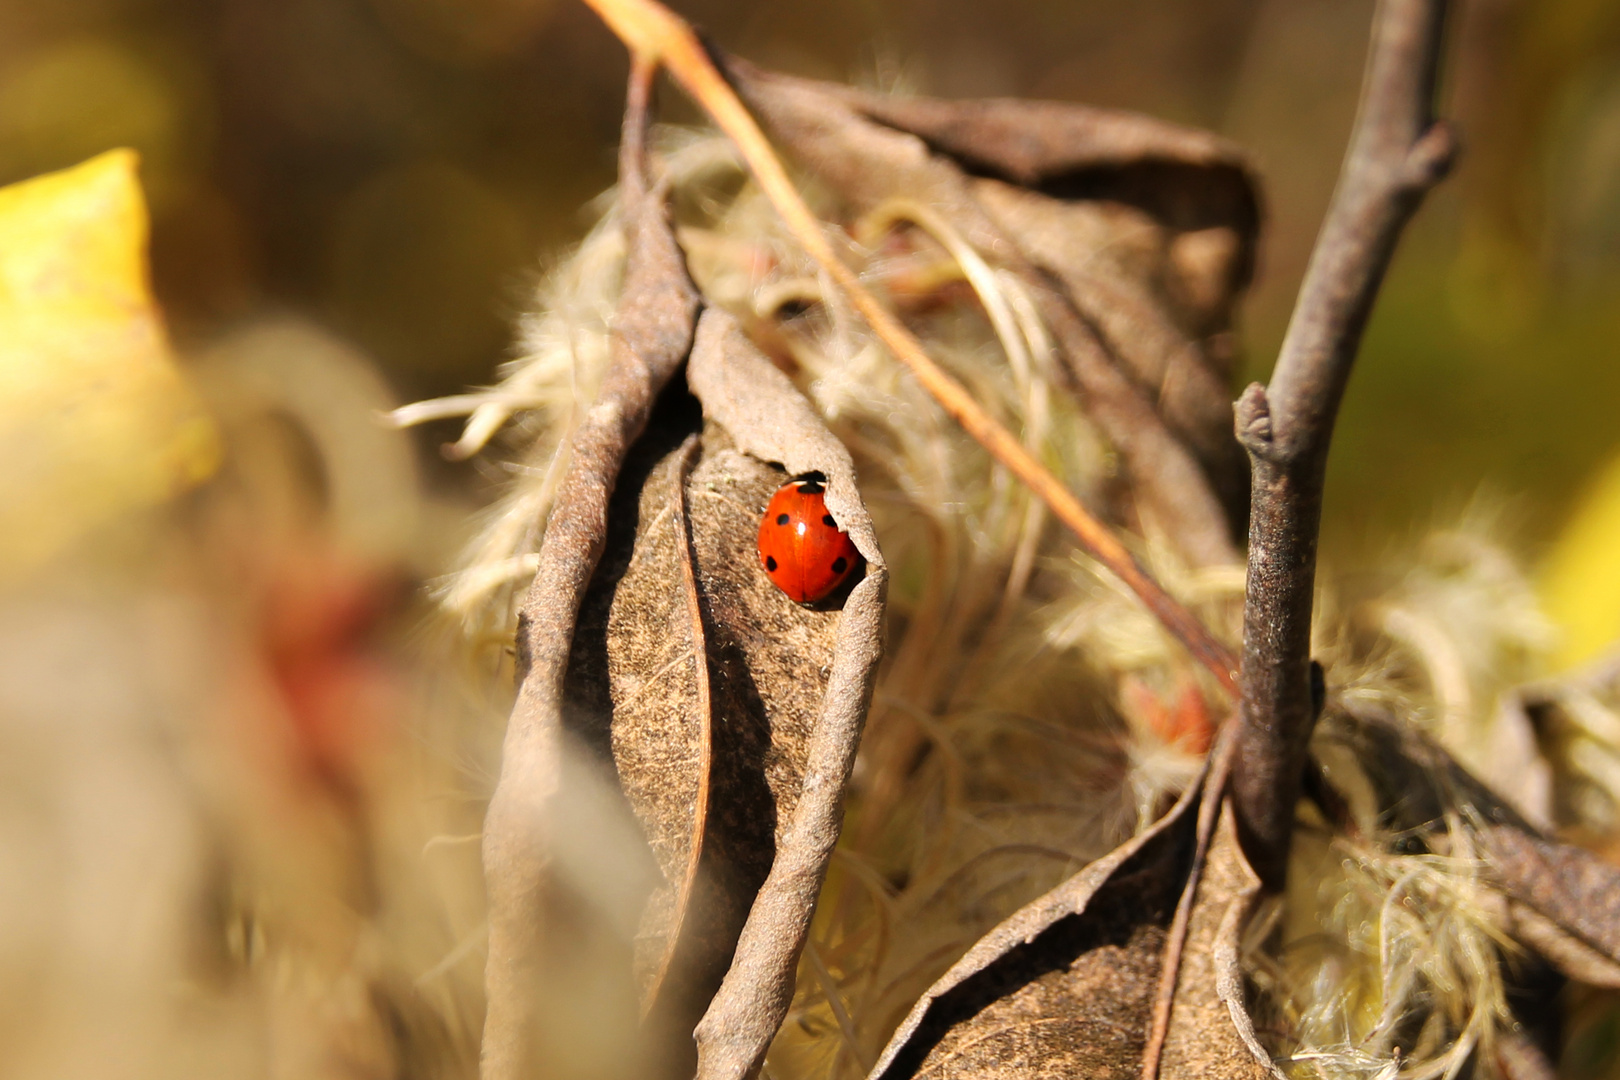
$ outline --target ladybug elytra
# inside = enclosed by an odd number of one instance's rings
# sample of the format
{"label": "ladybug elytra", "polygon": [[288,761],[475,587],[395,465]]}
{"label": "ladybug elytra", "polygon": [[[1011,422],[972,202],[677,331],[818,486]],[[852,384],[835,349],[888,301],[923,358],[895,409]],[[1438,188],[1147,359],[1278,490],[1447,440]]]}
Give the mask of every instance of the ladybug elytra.
{"label": "ladybug elytra", "polygon": [[813,604],[828,596],[851,575],[861,557],[848,535],[839,528],[824,504],[825,483],[815,477],[795,479],[777,490],[767,506],[757,538],[761,564],[770,580],[792,600],[801,604]]}

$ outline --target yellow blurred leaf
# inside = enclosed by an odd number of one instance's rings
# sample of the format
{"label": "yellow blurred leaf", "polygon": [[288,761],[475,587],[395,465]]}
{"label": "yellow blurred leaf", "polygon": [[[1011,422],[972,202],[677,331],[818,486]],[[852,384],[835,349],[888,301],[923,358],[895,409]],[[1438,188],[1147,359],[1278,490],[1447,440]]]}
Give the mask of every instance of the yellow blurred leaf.
{"label": "yellow blurred leaf", "polygon": [[116,515],[159,502],[207,476],[218,464],[221,444],[212,421],[176,366],[149,287],[146,259],[148,220],[132,150],[115,150],[63,171],[0,188],[0,462],[0,578],[16,578]]}
{"label": "yellow blurred leaf", "polygon": [[1592,658],[1620,639],[1620,456],[1606,466],[1575,511],[1542,565],[1540,587],[1547,611],[1564,633],[1557,659],[1562,666],[1574,666]]}

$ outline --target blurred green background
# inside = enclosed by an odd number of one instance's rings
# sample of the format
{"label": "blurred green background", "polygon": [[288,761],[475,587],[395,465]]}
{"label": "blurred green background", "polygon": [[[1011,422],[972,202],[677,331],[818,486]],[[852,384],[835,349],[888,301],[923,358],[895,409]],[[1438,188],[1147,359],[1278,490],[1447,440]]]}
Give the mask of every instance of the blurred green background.
{"label": "blurred green background", "polygon": [[[583,203],[610,182],[626,63],[623,50],[578,0],[0,0],[0,183],[71,164],[116,144],[139,148],[153,205],[155,284],[180,341],[193,344],[267,308],[310,314],[378,356],[402,398],[439,394],[488,380],[510,349],[510,326],[546,257],[584,231]],[[1610,0],[1477,0],[1459,5],[1446,97],[1468,145],[1460,170],[1427,204],[1406,239],[1376,314],[1340,427],[1329,490],[1327,553],[1345,565],[1375,557],[1415,529],[1448,518],[1482,492],[1506,497],[1508,534],[1532,556],[1558,529],[1620,438],[1620,4]],[[1268,188],[1262,267],[1244,322],[1248,374],[1261,378],[1271,362],[1351,124],[1372,5],[1368,0],[826,0],[820,3],[689,0],[674,5],[734,52],[803,75],[893,80],[940,95],[1032,95],[1132,108],[1226,133],[1252,149]],[[693,118],[666,93],[671,116]]]}

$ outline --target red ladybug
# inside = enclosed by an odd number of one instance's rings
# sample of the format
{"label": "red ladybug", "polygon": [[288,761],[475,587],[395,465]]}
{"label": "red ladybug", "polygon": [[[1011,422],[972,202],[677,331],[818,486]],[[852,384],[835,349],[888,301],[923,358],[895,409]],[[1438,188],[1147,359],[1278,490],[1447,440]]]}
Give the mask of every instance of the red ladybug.
{"label": "red ladybug", "polygon": [[815,478],[799,478],[778,489],[768,504],[759,530],[758,545],[761,563],[771,581],[798,604],[813,604],[825,598],[850,576],[861,557],[847,534],[839,528],[824,506],[824,482]]}

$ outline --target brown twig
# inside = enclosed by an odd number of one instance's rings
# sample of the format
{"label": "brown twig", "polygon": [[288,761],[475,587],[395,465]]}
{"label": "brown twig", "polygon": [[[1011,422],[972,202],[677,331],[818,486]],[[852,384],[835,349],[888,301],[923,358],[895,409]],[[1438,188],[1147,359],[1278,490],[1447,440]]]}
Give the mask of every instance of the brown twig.
{"label": "brown twig", "polygon": [[1129,586],[1171,634],[1233,695],[1237,694],[1236,658],[1197,618],[1164,590],[1108,528],[1096,520],[1067,488],[972,398],[965,388],[933,362],[914,335],[862,285],[856,273],[838,258],[824,235],[822,225],[801,198],[754,119],[715,66],[690,26],[655,0],[586,0],[642,62],[660,62],[733,142],[763,192],[808,255],[835,281],[879,338],[953,418],[998,461],[1022,481],[1075,533],[1083,548]]}
{"label": "brown twig", "polygon": [[1246,853],[1268,888],[1281,888],[1309,735],[1316,719],[1309,650],[1315,567],[1325,469],[1333,425],[1371,307],[1400,233],[1427,191],[1447,172],[1456,151],[1453,130],[1433,119],[1433,102],[1447,6],[1446,0],[1383,0],[1377,11],[1358,117],[1333,200],[1316,244],[1269,387],[1251,384],[1236,405],[1237,434],[1251,458],[1252,498],[1242,674],[1243,732],[1233,779],[1235,810]]}

